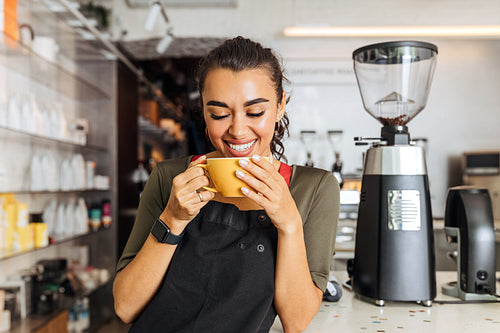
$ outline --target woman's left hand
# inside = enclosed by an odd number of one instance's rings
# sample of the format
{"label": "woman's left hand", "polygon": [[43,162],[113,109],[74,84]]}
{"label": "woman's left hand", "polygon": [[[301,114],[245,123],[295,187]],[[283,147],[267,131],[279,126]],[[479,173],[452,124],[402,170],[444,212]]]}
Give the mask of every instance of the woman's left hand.
{"label": "woman's left hand", "polygon": [[302,221],[294,200],[291,195],[285,180],[279,173],[271,163],[259,156],[254,155],[252,158],[253,163],[241,158],[239,162],[242,168],[247,171],[250,175],[240,171],[236,171],[236,176],[250,186],[241,188],[244,195],[262,207],[279,231],[290,232],[295,232],[302,227]]}

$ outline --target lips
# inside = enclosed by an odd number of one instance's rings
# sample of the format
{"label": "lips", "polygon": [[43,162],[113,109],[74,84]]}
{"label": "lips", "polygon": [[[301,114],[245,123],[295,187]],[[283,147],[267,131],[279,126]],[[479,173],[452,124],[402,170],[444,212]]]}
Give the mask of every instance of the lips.
{"label": "lips", "polygon": [[252,154],[253,149],[255,146],[256,141],[257,143],[257,139],[250,141],[247,140],[243,141],[238,141],[232,140],[231,142],[227,141],[224,141],[227,147],[229,153],[234,157],[244,157]]}
{"label": "lips", "polygon": [[257,140],[253,140],[253,141],[243,144],[234,144],[227,142],[226,142],[229,147],[234,150],[239,152],[243,152],[248,150],[249,149],[254,145]]}

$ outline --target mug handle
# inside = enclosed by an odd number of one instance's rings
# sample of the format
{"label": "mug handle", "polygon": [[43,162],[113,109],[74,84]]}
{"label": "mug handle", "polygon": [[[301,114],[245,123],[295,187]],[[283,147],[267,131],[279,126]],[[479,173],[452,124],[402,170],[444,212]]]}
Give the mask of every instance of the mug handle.
{"label": "mug handle", "polygon": [[[219,191],[214,187],[203,186],[202,188],[211,192],[214,192],[215,193]],[[205,170],[208,171],[208,165],[206,164],[200,164],[196,165],[196,166],[200,167]]]}

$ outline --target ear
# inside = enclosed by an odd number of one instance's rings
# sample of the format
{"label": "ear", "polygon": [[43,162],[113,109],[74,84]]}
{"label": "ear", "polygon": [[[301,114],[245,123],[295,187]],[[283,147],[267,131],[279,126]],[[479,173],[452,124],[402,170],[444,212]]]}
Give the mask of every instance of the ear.
{"label": "ear", "polygon": [[283,92],[282,98],[280,104],[279,104],[276,116],[276,122],[279,122],[283,116],[285,112],[286,106],[286,92]]}

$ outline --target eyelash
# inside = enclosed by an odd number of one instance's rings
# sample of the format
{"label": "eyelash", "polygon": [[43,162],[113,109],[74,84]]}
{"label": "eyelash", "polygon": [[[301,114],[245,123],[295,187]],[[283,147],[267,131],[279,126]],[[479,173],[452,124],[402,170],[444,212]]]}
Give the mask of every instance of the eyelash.
{"label": "eyelash", "polygon": [[[215,120],[219,120],[228,117],[228,115],[216,116],[218,115],[212,114],[211,113],[210,117]],[[259,117],[263,115],[265,111],[262,111],[258,113],[247,113],[248,116],[253,117]]]}
{"label": "eyelash", "polygon": [[220,116],[214,115],[216,114],[211,114],[210,117],[215,120],[219,120],[227,117],[227,115]]}
{"label": "eyelash", "polygon": [[265,111],[260,111],[262,112],[254,113],[247,113],[248,116],[253,117],[259,117],[263,115]]}

